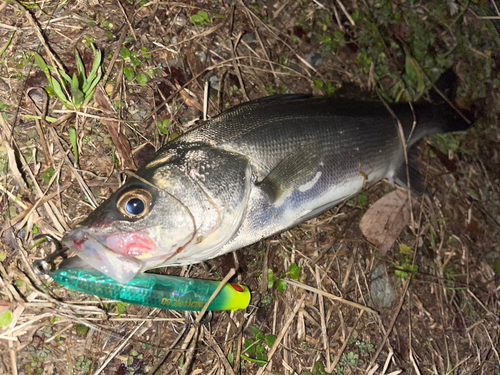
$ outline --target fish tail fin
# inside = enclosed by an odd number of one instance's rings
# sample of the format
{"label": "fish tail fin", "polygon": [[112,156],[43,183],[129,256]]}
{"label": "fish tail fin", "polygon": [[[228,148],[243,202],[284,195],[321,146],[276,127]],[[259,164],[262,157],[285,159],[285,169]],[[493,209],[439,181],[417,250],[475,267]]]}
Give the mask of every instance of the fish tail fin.
{"label": "fish tail fin", "polygon": [[[432,134],[455,132],[464,131],[471,127],[475,120],[473,111],[458,103],[456,97],[458,78],[456,74],[450,69],[442,74],[435,84],[436,89],[431,89],[427,94],[428,101],[423,101],[413,104],[413,110],[412,117],[415,116],[417,123],[415,128],[409,126],[410,121],[403,126],[406,137],[411,135],[410,139],[406,138],[408,142],[408,146],[411,146],[424,136]],[[393,180],[399,185],[407,188],[409,184],[412,190],[419,195],[432,193],[426,181],[424,164],[421,159],[419,150],[415,147],[407,149],[408,165],[404,162],[396,172]],[[408,184],[408,176],[410,180]]]}
{"label": "fish tail fin", "polygon": [[464,103],[459,103],[456,98],[458,76],[450,69],[442,74],[435,84],[436,89],[431,89],[427,94],[429,101],[424,101],[414,104],[414,109],[417,121],[417,125],[408,144],[412,145],[425,135],[450,132],[465,131],[474,123],[475,119],[473,111],[466,107]]}
{"label": "fish tail fin", "polygon": [[[431,89],[428,94],[432,103],[436,106],[434,111],[441,116],[442,121],[441,126],[441,130],[443,133],[460,131],[466,131],[475,121],[474,114],[470,108],[466,108],[465,103],[460,103],[457,98],[458,75],[451,69],[449,69],[442,74],[435,84],[436,89]],[[440,95],[442,94],[449,100],[447,101]],[[441,93],[437,92],[438,89]]]}

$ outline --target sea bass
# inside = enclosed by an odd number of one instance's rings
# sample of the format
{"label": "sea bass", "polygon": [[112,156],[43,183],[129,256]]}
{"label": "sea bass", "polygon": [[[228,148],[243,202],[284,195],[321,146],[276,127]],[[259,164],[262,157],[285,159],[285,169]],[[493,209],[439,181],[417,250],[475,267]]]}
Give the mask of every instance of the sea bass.
{"label": "sea bass", "polygon": [[284,95],[255,100],[235,107],[203,123],[198,127],[162,147],[150,162],[144,166],[86,219],[62,239],[63,243],[86,263],[123,284],[140,272],[157,267],[185,265],[204,261],[241,248],[289,228],[317,215],[361,191],[366,184],[372,184],[385,178],[392,182],[405,181],[406,171],[402,136],[408,147],[427,134],[463,130],[469,128],[469,123],[446,104],[434,105],[426,102],[390,105],[391,111],[381,102],[363,102],[339,98]]}

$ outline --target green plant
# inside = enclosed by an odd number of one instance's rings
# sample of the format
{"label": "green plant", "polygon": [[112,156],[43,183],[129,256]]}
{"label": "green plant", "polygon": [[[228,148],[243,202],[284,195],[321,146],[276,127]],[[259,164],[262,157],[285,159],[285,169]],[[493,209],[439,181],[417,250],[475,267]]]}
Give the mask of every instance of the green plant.
{"label": "green plant", "polygon": [[314,84],[316,88],[323,91],[324,95],[329,96],[327,95],[332,95],[336,92],[336,88],[331,81],[324,81],[321,79],[313,79]]}
{"label": "green plant", "polygon": [[43,179],[46,185],[48,185],[49,184],[51,179],[55,172],[55,170],[53,167],[49,167],[49,168],[40,174],[40,175]]}
{"label": "green plant", "polygon": [[[121,56],[127,64],[123,68],[124,74],[126,78],[130,81],[136,79],[138,83],[142,86],[146,86],[149,80],[148,75],[140,71],[137,75],[135,69],[142,65],[142,59],[148,59],[152,57],[151,53],[149,49],[145,47],[141,47],[140,53],[131,50],[124,46],[122,46],[120,52]],[[155,70],[148,71],[151,75],[155,75]]]}
{"label": "green plant", "polygon": [[169,134],[169,129],[168,127],[170,123],[170,119],[165,119],[162,121],[158,121],[158,128],[162,134],[166,135],[167,137]]}
{"label": "green plant", "polygon": [[89,327],[83,324],[76,324],[75,326],[76,332],[83,336],[84,336],[88,333],[89,329]]}
{"label": "green plant", "polygon": [[268,269],[268,289],[270,289],[275,285],[279,293],[285,291],[286,291],[288,287],[288,283],[283,279],[288,276],[295,280],[299,278],[301,274],[302,267],[298,266],[296,263],[292,263],[288,272],[284,273],[281,273],[279,277],[275,275],[273,269]]}
{"label": "green plant", "polygon": [[76,363],[76,367],[78,367],[82,369],[83,371],[87,373],[90,372],[93,361],[90,359],[86,359],[83,355],[79,357]]}
{"label": "green plant", "polygon": [[127,307],[130,306],[130,303],[122,302],[117,302],[116,305],[116,312],[121,315],[122,314],[126,314],[127,310]]}
{"label": "green plant", "polygon": [[47,358],[50,353],[50,350],[41,348],[36,348],[31,345],[27,347],[29,363],[25,365],[25,367],[29,374],[33,374],[40,375],[44,373],[43,363]]}
{"label": "green plant", "polygon": [[289,274],[291,278],[295,280],[299,278],[301,274],[302,267],[298,266],[296,263],[292,263],[290,266]]}
{"label": "green plant", "polygon": [[275,335],[270,334],[266,335],[258,328],[254,326],[248,327],[255,336],[255,339],[247,339],[244,344],[244,347],[241,354],[241,358],[249,361],[257,363],[261,366],[267,362],[268,358],[266,351],[271,348],[274,344],[277,338]]}
{"label": "green plant", "polygon": [[[92,47],[94,54],[94,60],[91,72],[87,76],[85,67],[78,50],[75,50],[75,55],[77,68],[77,72],[71,77],[64,71],[55,68],[46,64],[45,60],[37,53],[34,54],[36,63],[46,75],[49,83],[47,90],[49,93],[55,95],[68,109],[79,109],[83,106],[89,103],[95,93],[95,89],[102,76],[101,62],[102,60],[102,52],[96,49],[92,43]],[[62,79],[61,81],[51,75],[51,71],[57,72]],[[63,89],[68,84],[70,88],[68,94]]]}
{"label": "green plant", "polygon": [[268,289],[271,289],[275,284],[278,291],[278,292],[282,292],[288,289],[288,284],[282,279],[287,275],[283,273],[279,276],[281,277],[276,277],[273,272],[272,269],[268,269]]}
{"label": "green plant", "polygon": [[401,261],[399,265],[395,264],[396,269],[395,274],[399,277],[403,279],[409,277],[410,275],[414,278],[419,269],[419,265],[413,264],[413,251],[410,247],[403,243],[400,247],[400,253],[398,254]]}
{"label": "green plant", "polygon": [[212,22],[207,12],[201,10],[197,12],[197,14],[192,15],[190,19],[192,23],[198,26],[204,26]]}
{"label": "green plant", "polygon": [[359,204],[362,210],[362,213],[364,213],[366,209],[368,201],[368,197],[367,196],[363,194],[359,194],[357,197],[358,204]]}

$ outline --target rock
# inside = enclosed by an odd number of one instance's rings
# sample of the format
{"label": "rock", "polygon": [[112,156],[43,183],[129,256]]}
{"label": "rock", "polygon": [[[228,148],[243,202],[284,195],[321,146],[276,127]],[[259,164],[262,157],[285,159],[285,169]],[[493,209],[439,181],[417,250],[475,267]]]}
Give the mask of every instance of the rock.
{"label": "rock", "polygon": [[307,61],[314,67],[317,67],[323,64],[323,59],[322,55],[316,52],[310,52],[306,57]]}
{"label": "rock", "polygon": [[391,281],[388,276],[384,265],[379,265],[371,275],[371,297],[373,302],[377,307],[382,308],[386,308],[391,305],[395,298],[395,292],[393,287]]}
{"label": "rock", "polygon": [[218,91],[220,87],[219,85],[220,83],[220,78],[217,76],[211,76],[209,80],[210,84],[210,85],[213,89]]}

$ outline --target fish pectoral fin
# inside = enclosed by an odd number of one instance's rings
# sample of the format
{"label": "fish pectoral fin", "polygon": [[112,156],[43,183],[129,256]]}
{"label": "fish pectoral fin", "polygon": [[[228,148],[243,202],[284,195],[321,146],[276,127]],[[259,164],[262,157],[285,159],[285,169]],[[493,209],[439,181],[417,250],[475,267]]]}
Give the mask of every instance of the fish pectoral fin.
{"label": "fish pectoral fin", "polygon": [[310,144],[306,144],[298,148],[281,161],[261,182],[257,184],[259,188],[267,194],[273,203],[279,200],[283,195],[296,189],[314,179],[318,172],[318,168],[322,160],[322,158],[317,148]]}

